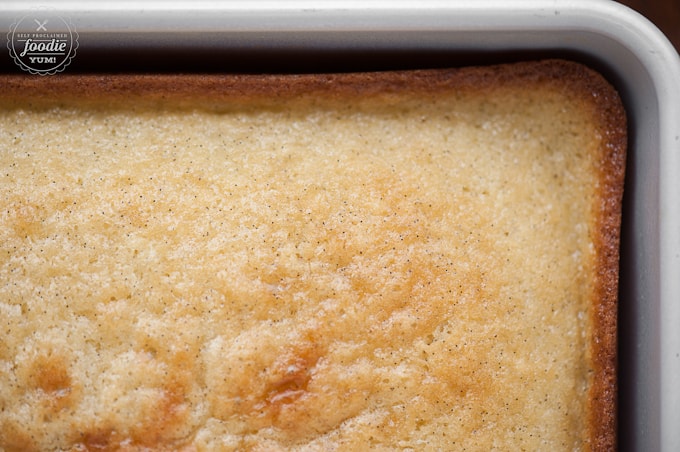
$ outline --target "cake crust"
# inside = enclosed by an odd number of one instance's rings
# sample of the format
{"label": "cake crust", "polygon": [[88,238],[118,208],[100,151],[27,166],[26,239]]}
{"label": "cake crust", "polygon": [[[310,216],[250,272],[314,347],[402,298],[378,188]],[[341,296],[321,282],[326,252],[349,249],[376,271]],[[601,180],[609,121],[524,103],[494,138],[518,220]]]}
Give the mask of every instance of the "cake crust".
{"label": "cake crust", "polygon": [[[5,175],[0,188],[4,247],[0,283],[7,325],[0,350],[0,446],[6,450],[278,449],[318,449],[361,445],[417,447],[433,437],[454,448],[490,438],[490,426],[521,399],[495,395],[515,368],[526,387],[549,387],[563,378],[585,400],[565,407],[571,397],[537,390],[525,397],[561,419],[563,431],[552,437],[518,415],[517,425],[501,430],[512,447],[550,446],[555,449],[612,450],[616,445],[616,335],[619,241],[626,145],[626,116],[617,93],[603,77],[582,65],[559,59],[485,67],[377,73],[286,75],[63,75],[46,78],[7,76],[0,77],[3,135],[0,144]],[[533,268],[527,238],[565,232],[565,249],[536,261],[556,268]],[[544,323],[538,337],[557,344],[534,354],[515,346],[533,325],[506,327],[497,323],[523,317]],[[552,301],[561,271],[574,277],[564,301]],[[549,154],[542,168],[511,170],[511,163]],[[69,247],[80,247],[90,266],[69,268]],[[105,354],[110,342],[116,369],[104,362],[89,367],[86,359]],[[549,171],[557,185],[531,188],[540,171]],[[571,125],[549,129],[540,112],[554,114]],[[508,199],[528,215],[526,224],[513,223]],[[577,370],[552,364],[562,347]],[[96,250],[90,241],[112,242],[120,238],[119,248]],[[534,113],[526,131],[518,129],[524,108]],[[486,169],[470,153],[494,154]],[[576,207],[559,207],[584,187]],[[510,284],[523,270],[533,274],[515,288]],[[386,442],[403,430],[412,434],[399,444]],[[134,266],[141,257],[165,273]],[[45,123],[45,134],[36,133],[27,118]],[[252,135],[245,121],[264,131],[279,135]],[[103,192],[84,190],[97,176]],[[40,266],[35,264],[50,246],[55,253]],[[74,272],[89,272],[93,279],[83,282]],[[516,136],[518,145],[491,138]],[[557,149],[561,142],[573,142],[577,148]],[[495,202],[493,188],[506,193]],[[100,322],[109,318],[118,333]],[[50,134],[60,130],[65,144]],[[483,339],[482,330],[500,338]],[[544,97],[549,107],[534,107]],[[111,262],[95,256],[111,253]],[[540,371],[526,368],[531,359]]]}

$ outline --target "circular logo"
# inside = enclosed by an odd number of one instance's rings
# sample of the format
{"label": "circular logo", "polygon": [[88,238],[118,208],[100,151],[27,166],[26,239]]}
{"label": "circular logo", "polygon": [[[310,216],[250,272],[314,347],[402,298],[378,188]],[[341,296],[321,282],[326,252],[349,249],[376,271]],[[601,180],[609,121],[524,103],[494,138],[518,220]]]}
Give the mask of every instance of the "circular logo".
{"label": "circular logo", "polygon": [[11,25],[10,30],[7,36],[8,40],[7,45],[11,56],[21,69],[32,74],[45,75],[52,75],[62,71],[68,66],[75,55],[78,44],[78,35],[73,25],[57,15],[49,11],[37,11],[33,14],[25,16]]}

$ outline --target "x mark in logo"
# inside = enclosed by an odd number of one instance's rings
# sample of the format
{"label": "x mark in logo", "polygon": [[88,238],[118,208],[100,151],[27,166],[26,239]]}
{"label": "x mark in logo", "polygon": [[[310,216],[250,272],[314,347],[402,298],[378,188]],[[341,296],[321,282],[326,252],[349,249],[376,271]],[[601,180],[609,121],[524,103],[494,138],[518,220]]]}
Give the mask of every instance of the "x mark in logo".
{"label": "x mark in logo", "polygon": [[44,22],[41,23],[38,19],[34,19],[34,20],[38,25],[38,29],[37,27],[36,32],[39,31],[47,31],[47,29],[45,27],[48,21],[48,19],[45,19]]}

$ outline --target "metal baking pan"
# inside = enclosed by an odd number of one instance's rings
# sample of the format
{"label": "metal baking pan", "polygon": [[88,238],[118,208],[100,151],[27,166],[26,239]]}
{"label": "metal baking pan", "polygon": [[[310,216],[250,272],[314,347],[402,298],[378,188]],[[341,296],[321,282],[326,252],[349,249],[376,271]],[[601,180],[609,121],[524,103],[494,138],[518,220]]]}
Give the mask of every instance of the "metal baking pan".
{"label": "metal baking pan", "polygon": [[[373,0],[312,2],[238,1],[234,2],[120,1],[115,3],[47,0],[37,3],[13,0],[0,5],[0,30],[8,32],[23,18],[28,21],[37,10],[49,11],[77,32],[77,46],[64,72],[312,72],[400,69],[485,64],[546,57],[559,57],[579,60],[602,72],[618,89],[628,110],[630,139],[622,234],[619,328],[619,425],[618,442],[621,450],[680,451],[680,224],[680,59],[666,38],[646,19],[624,6],[605,0],[560,0],[449,2],[428,0],[381,3]],[[21,72],[7,51],[0,60],[0,72]]]}

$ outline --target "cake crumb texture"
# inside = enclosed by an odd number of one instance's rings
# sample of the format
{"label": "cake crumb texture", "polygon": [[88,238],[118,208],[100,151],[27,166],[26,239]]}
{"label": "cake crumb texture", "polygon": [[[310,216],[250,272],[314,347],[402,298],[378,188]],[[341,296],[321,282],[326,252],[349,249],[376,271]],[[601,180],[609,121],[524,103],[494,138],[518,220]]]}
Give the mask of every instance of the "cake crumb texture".
{"label": "cake crumb texture", "polygon": [[[601,267],[603,215],[619,212],[621,165],[614,177],[604,175],[612,161],[621,164],[622,129],[604,129],[601,91],[593,93],[592,84],[526,75],[501,67],[478,72],[450,71],[436,89],[393,82],[383,85],[353,75],[328,79],[305,95],[300,81],[274,99],[250,88],[238,94],[221,93],[213,102],[114,95],[115,105],[62,94],[18,102],[8,98],[0,112],[0,450],[386,450],[590,450],[593,445],[593,391],[611,396],[613,382],[601,389],[602,362],[612,364],[613,345],[599,362],[594,338],[603,321],[611,329],[615,311],[602,318],[598,302],[604,284],[616,284]],[[551,63],[568,72],[589,73],[568,63]],[[602,422],[614,425],[612,406]],[[179,90],[201,84],[190,79]]]}

